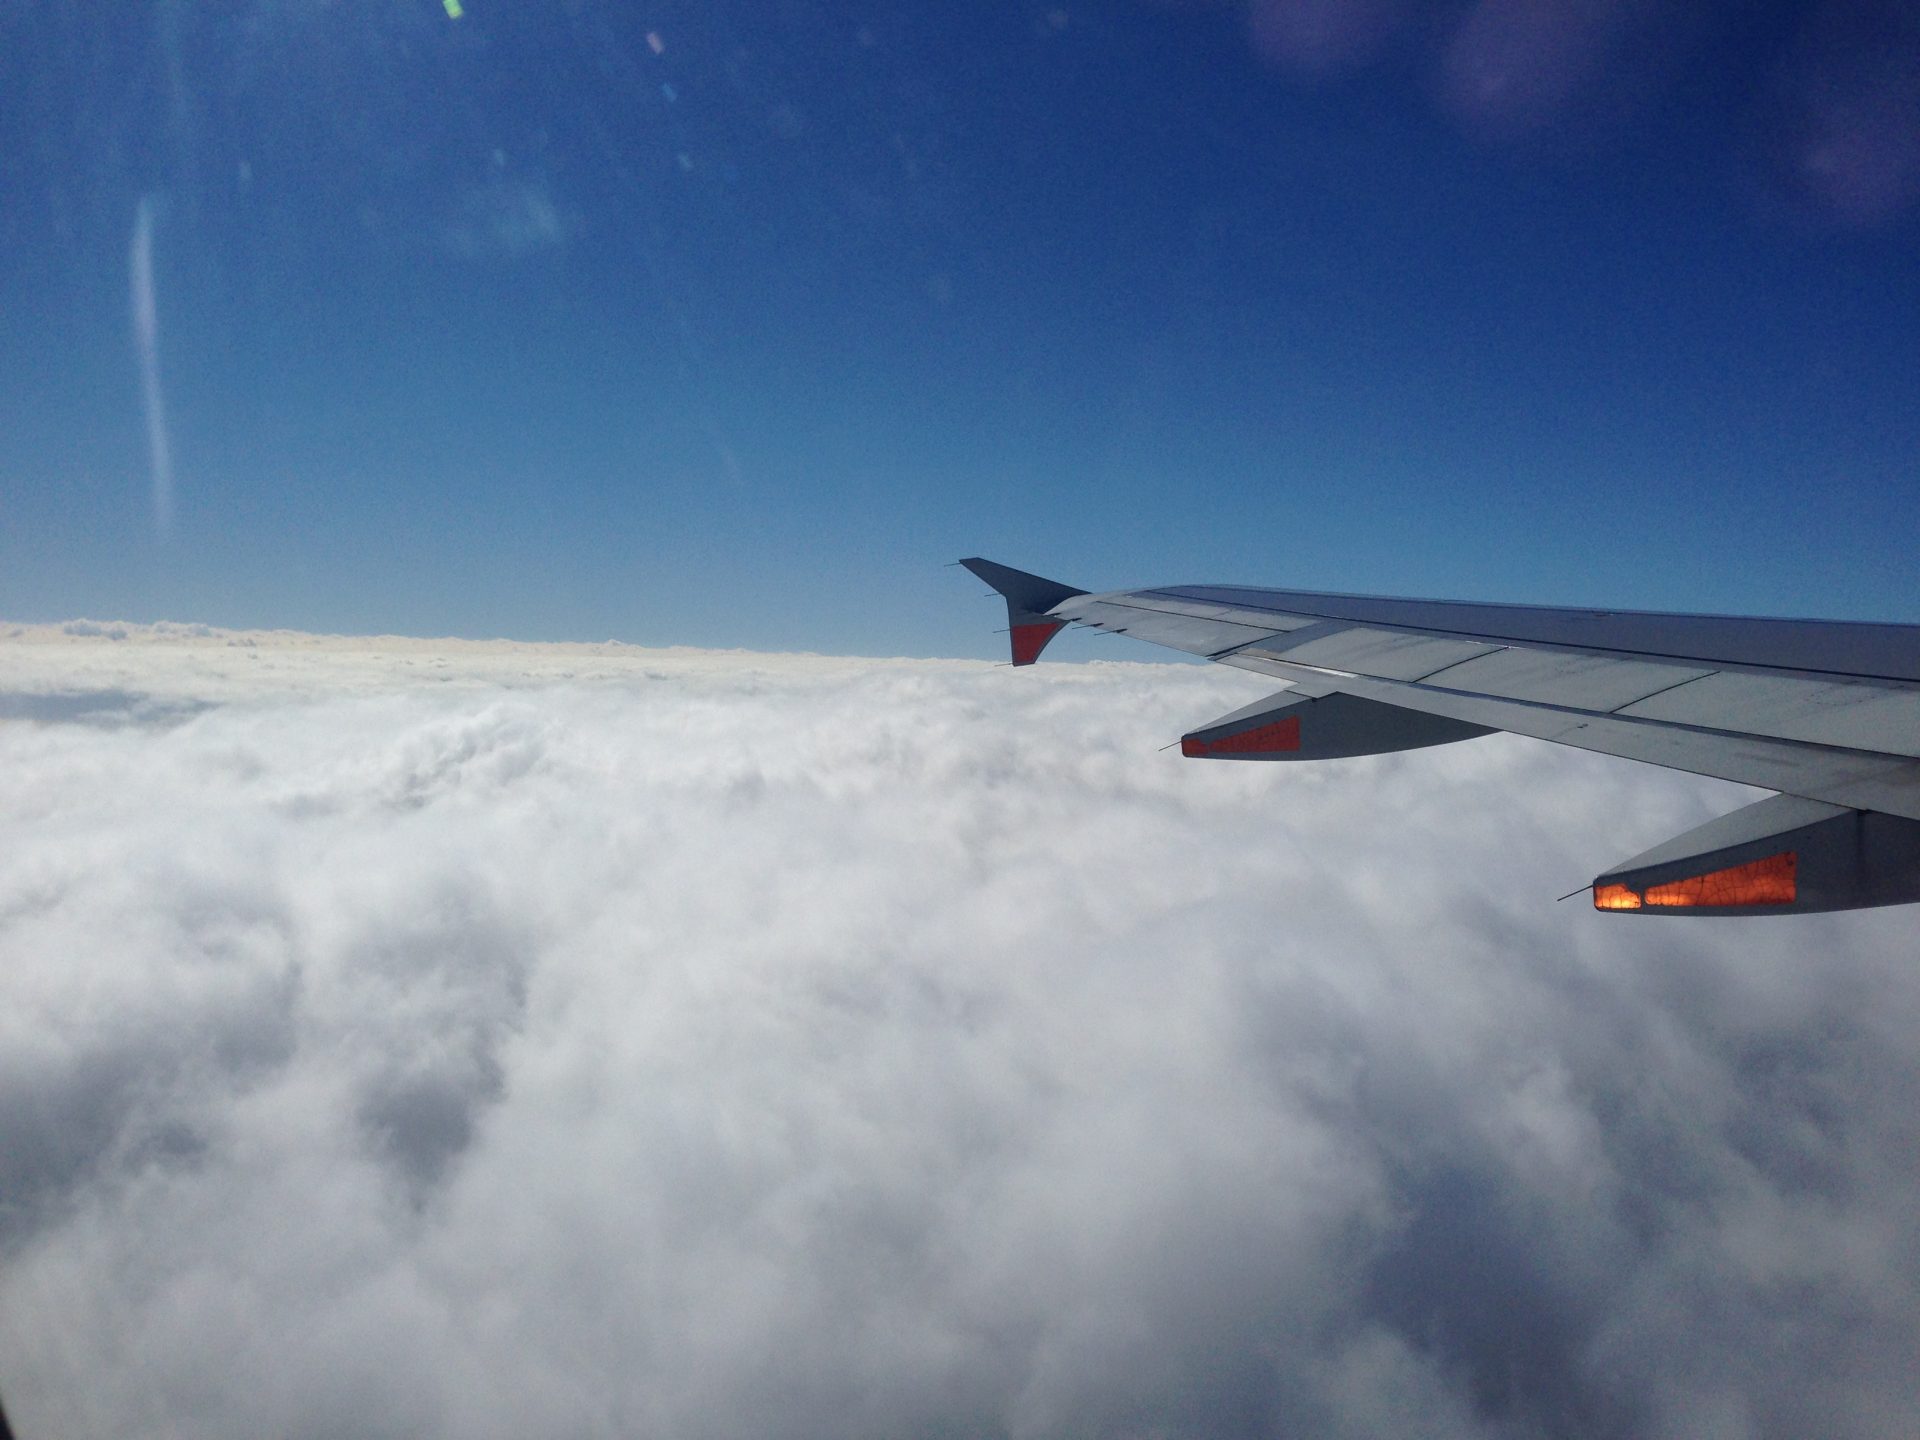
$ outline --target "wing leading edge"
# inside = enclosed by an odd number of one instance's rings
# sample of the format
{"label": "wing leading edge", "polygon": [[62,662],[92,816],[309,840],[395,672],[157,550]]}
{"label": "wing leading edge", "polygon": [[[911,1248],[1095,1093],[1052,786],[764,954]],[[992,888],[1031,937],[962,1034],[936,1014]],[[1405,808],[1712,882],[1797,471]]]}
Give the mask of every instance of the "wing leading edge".
{"label": "wing leading edge", "polygon": [[1070,624],[1123,634],[1270,677],[1284,690],[1186,734],[1181,749],[1189,757],[1279,761],[1376,754],[1444,743],[1502,730],[1781,792],[1612,868],[1593,882],[1595,908],[1623,913],[1749,915],[1834,910],[1920,901],[1920,626],[1743,618],[1473,604],[1218,586],[1189,586],[1092,594],[978,558],[960,562],[1007,598],[1014,664],[1032,664],[1053,636]]}

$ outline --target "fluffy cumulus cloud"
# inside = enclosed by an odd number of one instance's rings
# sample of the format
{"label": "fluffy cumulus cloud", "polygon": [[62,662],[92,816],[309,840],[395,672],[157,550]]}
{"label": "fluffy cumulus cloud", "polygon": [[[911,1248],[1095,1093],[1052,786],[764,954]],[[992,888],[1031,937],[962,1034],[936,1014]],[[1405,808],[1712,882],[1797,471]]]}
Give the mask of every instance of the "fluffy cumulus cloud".
{"label": "fluffy cumulus cloud", "polygon": [[1259,692],[1249,677],[1194,666],[981,664],[310,640],[127,628],[127,638],[16,629],[0,655],[0,1387],[23,1435],[799,1436],[1882,1436],[1915,1431],[1920,1347],[1920,982],[1910,913],[1711,923],[1608,917],[1554,899],[1602,866],[1742,798],[1729,788],[1505,738],[1376,760],[1301,767],[1189,762],[1157,746]]}

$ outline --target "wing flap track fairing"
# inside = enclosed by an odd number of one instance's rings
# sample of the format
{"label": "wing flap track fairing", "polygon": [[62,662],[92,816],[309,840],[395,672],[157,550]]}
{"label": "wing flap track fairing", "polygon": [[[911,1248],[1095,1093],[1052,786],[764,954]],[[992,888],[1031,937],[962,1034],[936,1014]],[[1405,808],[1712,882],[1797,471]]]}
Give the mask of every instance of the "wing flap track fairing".
{"label": "wing flap track fairing", "polygon": [[1341,693],[1316,698],[1283,691],[1182,736],[1181,749],[1186,757],[1249,760],[1316,760],[1382,754],[1452,742],[1490,733],[1486,727]]}

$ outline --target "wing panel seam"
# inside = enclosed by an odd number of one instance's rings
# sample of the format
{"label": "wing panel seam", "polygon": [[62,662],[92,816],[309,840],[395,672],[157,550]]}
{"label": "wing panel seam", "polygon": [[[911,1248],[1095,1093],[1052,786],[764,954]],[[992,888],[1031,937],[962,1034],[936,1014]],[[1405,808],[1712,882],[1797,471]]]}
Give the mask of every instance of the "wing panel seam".
{"label": "wing panel seam", "polygon": [[1650,717],[1621,716],[1620,713],[1631,706],[1639,704],[1656,697],[1712,677],[1725,672],[1713,670],[1701,675],[1694,675],[1626,701],[1604,712],[1595,712],[1618,716],[1623,719],[1636,720]]}
{"label": "wing panel seam", "polygon": [[1516,648],[1511,644],[1502,644],[1479,654],[1463,657],[1447,664],[1405,683],[1422,685],[1433,676],[1455,667],[1509,652]]}

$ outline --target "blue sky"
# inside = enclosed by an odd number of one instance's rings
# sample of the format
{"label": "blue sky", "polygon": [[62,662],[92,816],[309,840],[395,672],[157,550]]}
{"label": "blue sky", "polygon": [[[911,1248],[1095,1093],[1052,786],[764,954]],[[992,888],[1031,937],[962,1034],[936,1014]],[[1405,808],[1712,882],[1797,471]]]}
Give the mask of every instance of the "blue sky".
{"label": "blue sky", "polygon": [[[0,541],[0,615],[198,620],[225,625],[956,655],[996,654],[996,612],[946,560],[978,552],[1090,588],[1219,581],[1471,598],[1920,620],[1912,541],[1920,529],[1920,28],[1893,0],[1781,5],[1500,0],[908,6],[654,4],[404,0],[101,7],[74,1],[10,7],[0,24]],[[133,298],[141,209],[149,216],[155,364],[172,472],[172,517],[160,519]]]}

